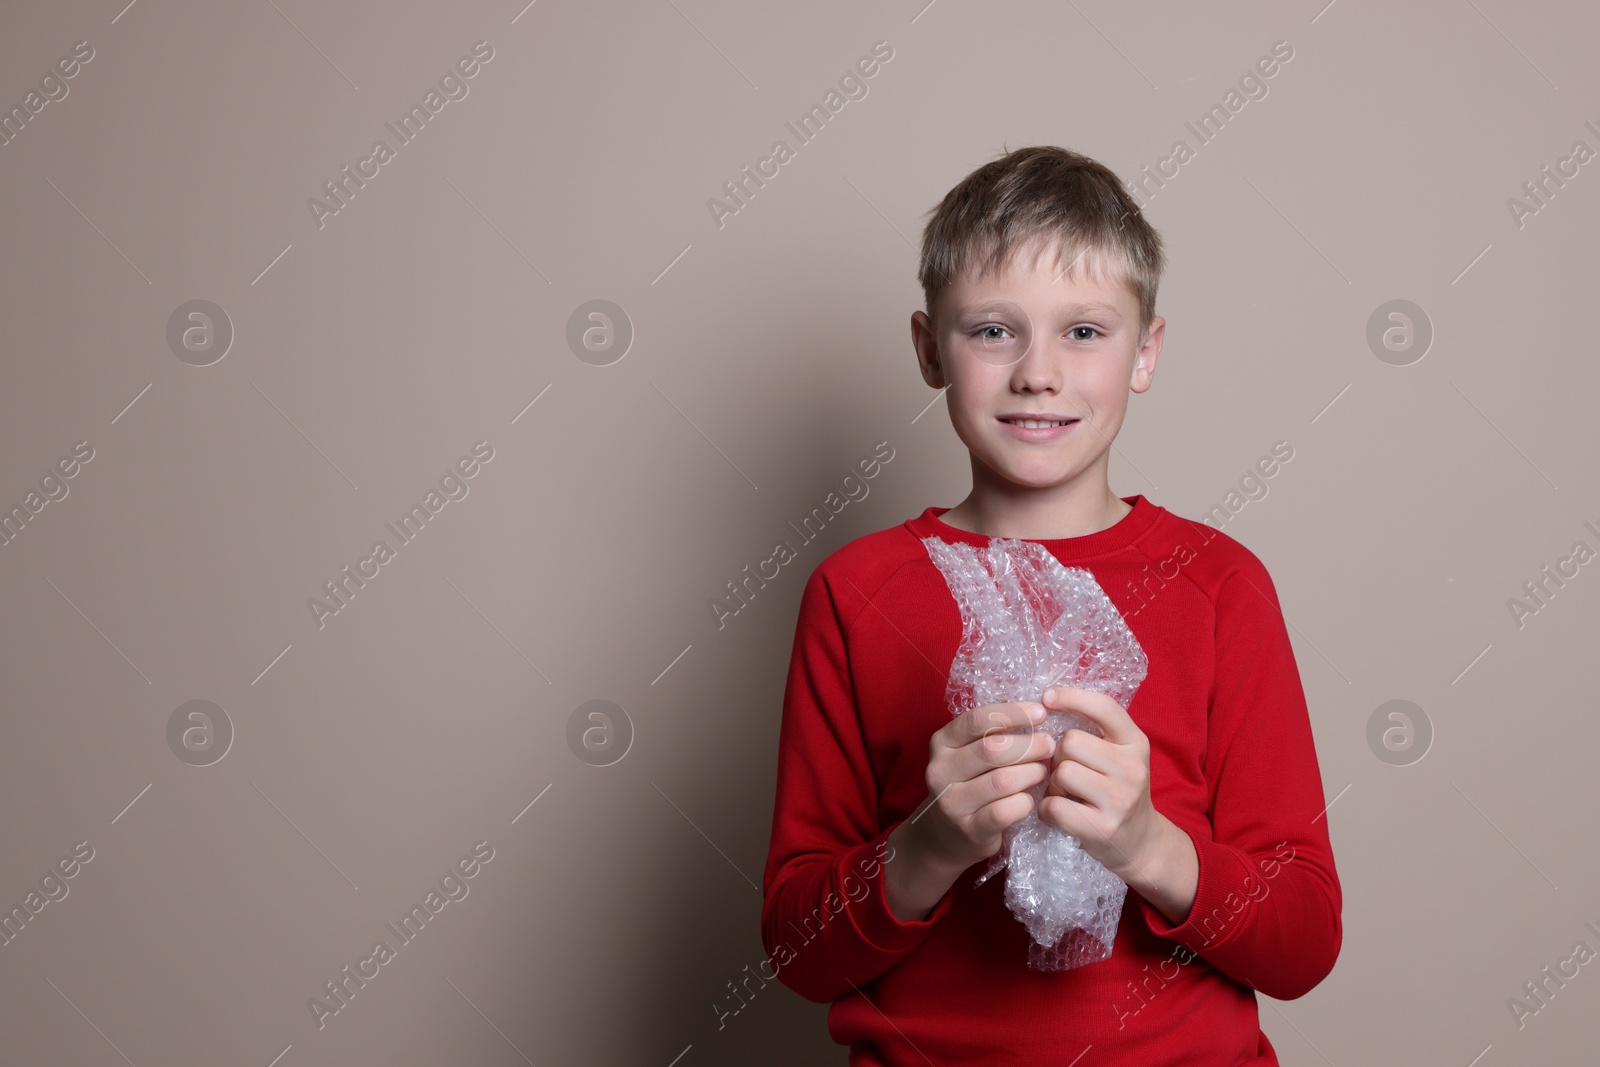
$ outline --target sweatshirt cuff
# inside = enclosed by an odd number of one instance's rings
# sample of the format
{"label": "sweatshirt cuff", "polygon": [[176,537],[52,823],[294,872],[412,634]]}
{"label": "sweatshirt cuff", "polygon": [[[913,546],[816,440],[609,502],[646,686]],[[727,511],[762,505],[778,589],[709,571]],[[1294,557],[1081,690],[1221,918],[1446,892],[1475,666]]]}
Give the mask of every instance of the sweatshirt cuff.
{"label": "sweatshirt cuff", "polygon": [[871,840],[844,853],[834,867],[834,884],[841,887],[848,900],[845,910],[856,933],[870,946],[884,953],[904,952],[916,946],[948,911],[952,903],[954,886],[943,895],[925,919],[902,922],[890,909],[886,894],[886,865],[895,861],[896,854],[887,842],[888,835],[898,826],[898,822],[884,830]]}
{"label": "sweatshirt cuff", "polygon": [[1180,826],[1193,842],[1198,860],[1198,875],[1196,896],[1188,914],[1181,923],[1172,924],[1163,913],[1141,895],[1134,893],[1149,929],[1157,936],[1178,942],[1198,953],[1213,949],[1232,939],[1242,924],[1238,921],[1249,904],[1249,885],[1259,881],[1246,857],[1228,846]]}

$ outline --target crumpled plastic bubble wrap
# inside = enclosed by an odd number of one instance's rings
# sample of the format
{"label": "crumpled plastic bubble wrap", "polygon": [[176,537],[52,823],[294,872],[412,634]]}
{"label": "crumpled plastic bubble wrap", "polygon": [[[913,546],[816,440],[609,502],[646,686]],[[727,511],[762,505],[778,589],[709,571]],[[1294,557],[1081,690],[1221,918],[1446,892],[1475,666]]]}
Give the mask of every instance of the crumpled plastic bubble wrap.
{"label": "crumpled plastic bubble wrap", "polygon": [[[1127,709],[1147,670],[1147,657],[1120,614],[1088,569],[1066,567],[1039,542],[993,537],[985,548],[930,537],[921,539],[960,608],[964,633],[951,666],[947,687],[949,710],[956,716],[978,706],[1023,700],[1038,701],[1051,685],[1069,686],[1106,693]],[[1005,830],[1001,847],[975,886],[1006,868],[1006,904],[1032,935],[1027,967],[1036,970],[1064,970],[1109,958],[1128,886],[1082,848],[1078,837],[1043,822],[1035,810]],[[1067,729],[1078,728],[1102,737],[1097,724],[1074,711],[1052,712],[1035,729],[1047,732],[1058,742]],[[1028,790],[1037,804],[1049,787],[1046,780]]]}

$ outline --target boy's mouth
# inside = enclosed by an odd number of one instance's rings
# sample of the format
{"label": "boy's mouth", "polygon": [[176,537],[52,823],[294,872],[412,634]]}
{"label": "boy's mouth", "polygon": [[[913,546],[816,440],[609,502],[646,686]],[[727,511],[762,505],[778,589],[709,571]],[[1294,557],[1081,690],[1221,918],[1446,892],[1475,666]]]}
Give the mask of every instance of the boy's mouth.
{"label": "boy's mouth", "polygon": [[1079,421],[1078,417],[1067,417],[1046,413],[1036,416],[1014,415],[1007,415],[999,416],[1000,421],[1020,427],[1045,429],[1063,426]]}
{"label": "boy's mouth", "polygon": [[1036,414],[1020,413],[1010,413],[996,417],[1006,428],[1006,435],[1015,440],[1028,443],[1041,444],[1053,443],[1072,436],[1080,419],[1075,416],[1068,416],[1057,413],[1045,412]]}

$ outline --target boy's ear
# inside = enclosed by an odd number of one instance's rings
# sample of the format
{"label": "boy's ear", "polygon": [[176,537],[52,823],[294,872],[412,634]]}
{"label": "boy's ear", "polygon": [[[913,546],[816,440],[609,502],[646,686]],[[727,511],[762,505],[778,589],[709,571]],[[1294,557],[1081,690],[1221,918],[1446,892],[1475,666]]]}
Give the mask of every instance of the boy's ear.
{"label": "boy's ear", "polygon": [[912,340],[920,371],[926,383],[935,388],[942,388],[947,384],[932,323],[927,314],[919,309],[911,317]]}
{"label": "boy's ear", "polygon": [[1164,318],[1158,316],[1153,318],[1143,340],[1136,353],[1136,358],[1130,381],[1130,388],[1133,392],[1141,393],[1147,390],[1152,383],[1155,369],[1164,341]]}

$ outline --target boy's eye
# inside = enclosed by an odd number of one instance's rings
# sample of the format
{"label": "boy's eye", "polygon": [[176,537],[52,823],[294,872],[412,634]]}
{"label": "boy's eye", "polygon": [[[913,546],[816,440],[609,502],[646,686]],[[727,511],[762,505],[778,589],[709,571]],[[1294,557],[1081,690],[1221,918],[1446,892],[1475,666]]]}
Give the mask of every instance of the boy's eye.
{"label": "boy's eye", "polygon": [[[1092,340],[1094,336],[1099,336],[1100,332],[1097,328],[1085,325],[1080,325],[1072,328],[1074,339],[1083,341]],[[1078,335],[1078,331],[1089,331],[1092,336],[1086,337]]]}
{"label": "boy's eye", "polygon": [[979,334],[981,339],[987,342],[993,342],[1001,340],[1003,338],[989,331],[998,331],[1002,334],[1006,332],[1005,327],[994,324],[990,324],[980,329]]}

